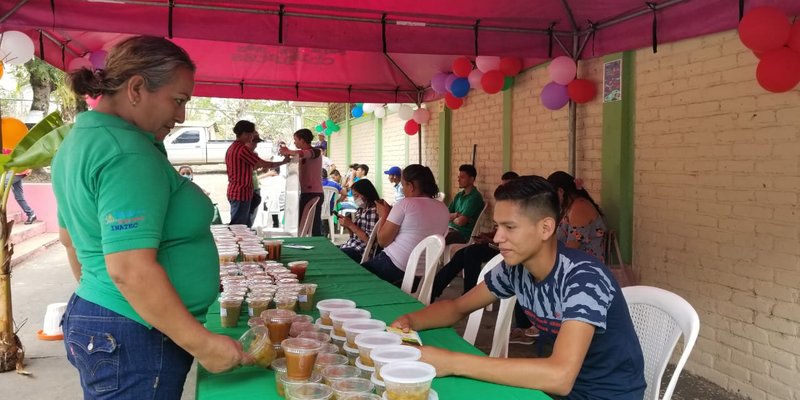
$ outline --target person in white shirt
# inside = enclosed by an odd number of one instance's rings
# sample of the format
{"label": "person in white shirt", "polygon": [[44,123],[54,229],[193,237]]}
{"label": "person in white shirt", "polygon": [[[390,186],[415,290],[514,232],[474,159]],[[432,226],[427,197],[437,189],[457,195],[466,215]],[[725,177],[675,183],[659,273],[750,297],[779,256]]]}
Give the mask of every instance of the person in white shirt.
{"label": "person in white shirt", "polygon": [[[416,245],[426,237],[435,234],[444,235],[448,230],[449,213],[447,207],[436,199],[439,189],[430,168],[417,164],[413,164],[406,167],[402,172],[401,182],[405,198],[393,207],[383,200],[376,202],[376,206],[381,228],[377,236],[378,243],[384,250],[370,260],[361,265],[379,277],[399,287],[402,282],[410,254]],[[420,276],[423,271],[418,271]]]}
{"label": "person in white shirt", "polygon": [[401,182],[401,178],[402,170],[397,166],[391,166],[388,170],[384,171],[384,174],[387,175],[390,182],[393,186],[395,194],[394,200],[393,204],[396,204],[405,197],[402,187]]}

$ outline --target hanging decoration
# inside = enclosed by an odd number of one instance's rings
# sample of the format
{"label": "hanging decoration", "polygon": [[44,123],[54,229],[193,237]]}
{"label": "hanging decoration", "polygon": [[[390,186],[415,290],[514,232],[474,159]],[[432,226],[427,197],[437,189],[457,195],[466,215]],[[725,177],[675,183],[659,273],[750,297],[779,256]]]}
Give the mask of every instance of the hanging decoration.
{"label": "hanging decoration", "polygon": [[3,117],[0,121],[0,127],[2,130],[2,138],[3,150],[13,150],[16,146],[27,133],[29,128],[21,121],[17,119],[9,117]]}
{"label": "hanging decoration", "polygon": [[741,42],[754,53],[759,60],[756,70],[756,79],[760,86],[766,90],[775,93],[787,92],[795,88],[800,82],[800,21],[796,21],[792,25],[784,12],[777,8],[768,6],[753,8],[744,15],[739,24],[738,31]]}
{"label": "hanging decoration", "polygon": [[420,126],[415,120],[411,119],[410,119],[405,123],[404,127],[404,131],[409,135],[415,135],[419,130]]}
{"label": "hanging decoration", "polygon": [[21,65],[33,58],[35,49],[33,41],[24,33],[17,31],[5,31],[0,34],[0,62],[9,65]]}
{"label": "hanging decoration", "polygon": [[331,119],[327,119],[314,127],[314,130],[318,133],[323,133],[327,136],[329,136],[336,132],[340,131],[340,126]]}

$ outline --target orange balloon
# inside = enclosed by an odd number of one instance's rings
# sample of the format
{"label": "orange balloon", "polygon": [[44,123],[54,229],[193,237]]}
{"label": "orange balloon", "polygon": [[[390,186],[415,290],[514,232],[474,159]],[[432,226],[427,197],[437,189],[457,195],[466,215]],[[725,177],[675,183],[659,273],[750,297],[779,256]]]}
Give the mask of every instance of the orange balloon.
{"label": "orange balloon", "polygon": [[0,78],[2,78],[4,70],[4,65],[1,61],[0,63]]}
{"label": "orange balloon", "polygon": [[4,117],[0,126],[2,133],[2,147],[5,149],[14,149],[16,146],[27,133],[28,129],[24,123],[17,119],[9,117]]}

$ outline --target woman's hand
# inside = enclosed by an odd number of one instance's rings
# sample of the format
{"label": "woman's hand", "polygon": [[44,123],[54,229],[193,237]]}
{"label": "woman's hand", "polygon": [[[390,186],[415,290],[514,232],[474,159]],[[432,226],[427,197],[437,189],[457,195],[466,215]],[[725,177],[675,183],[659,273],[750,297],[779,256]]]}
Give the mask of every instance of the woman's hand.
{"label": "woman's hand", "polygon": [[390,212],[392,207],[384,200],[380,199],[375,202],[376,210],[377,213],[380,219],[386,219],[388,216]]}
{"label": "woman's hand", "polygon": [[339,216],[339,224],[343,227],[347,229],[352,231],[354,229],[352,229],[354,225],[352,221],[349,217],[345,216]]}
{"label": "woman's hand", "polygon": [[243,352],[241,344],[237,341],[227,336],[215,334],[210,334],[201,351],[196,354],[197,362],[210,372],[215,373],[225,372],[241,365],[249,359]]}

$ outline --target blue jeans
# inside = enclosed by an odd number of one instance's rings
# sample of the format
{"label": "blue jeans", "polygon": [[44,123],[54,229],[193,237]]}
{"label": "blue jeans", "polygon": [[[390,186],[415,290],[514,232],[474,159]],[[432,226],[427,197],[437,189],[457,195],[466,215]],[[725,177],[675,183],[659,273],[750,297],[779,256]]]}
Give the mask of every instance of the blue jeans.
{"label": "blue jeans", "polygon": [[[24,196],[24,192],[22,183],[23,177],[15,175],[14,174],[12,184],[12,190],[14,197],[16,201],[28,218],[34,215],[34,212],[28,204]],[[4,182],[8,180],[7,176]]]}
{"label": "blue jeans", "polygon": [[[388,255],[383,251],[382,251],[371,259],[362,264],[363,267],[380,278],[398,287],[401,287],[405,272],[396,267]],[[412,287],[412,292],[416,291],[416,288],[422,277],[415,277]]]}
{"label": "blue jeans", "polygon": [[229,199],[231,216],[230,225],[239,224],[244,225],[251,226],[250,221],[250,206],[252,199],[248,200],[235,200]]}
{"label": "blue jeans", "polygon": [[193,357],[158,330],[148,328],[132,320],[96,304],[87,301],[73,294],[61,322],[68,361],[78,370],[85,399],[111,399],[120,400],[147,399],[180,400],[186,376],[193,362]]}

